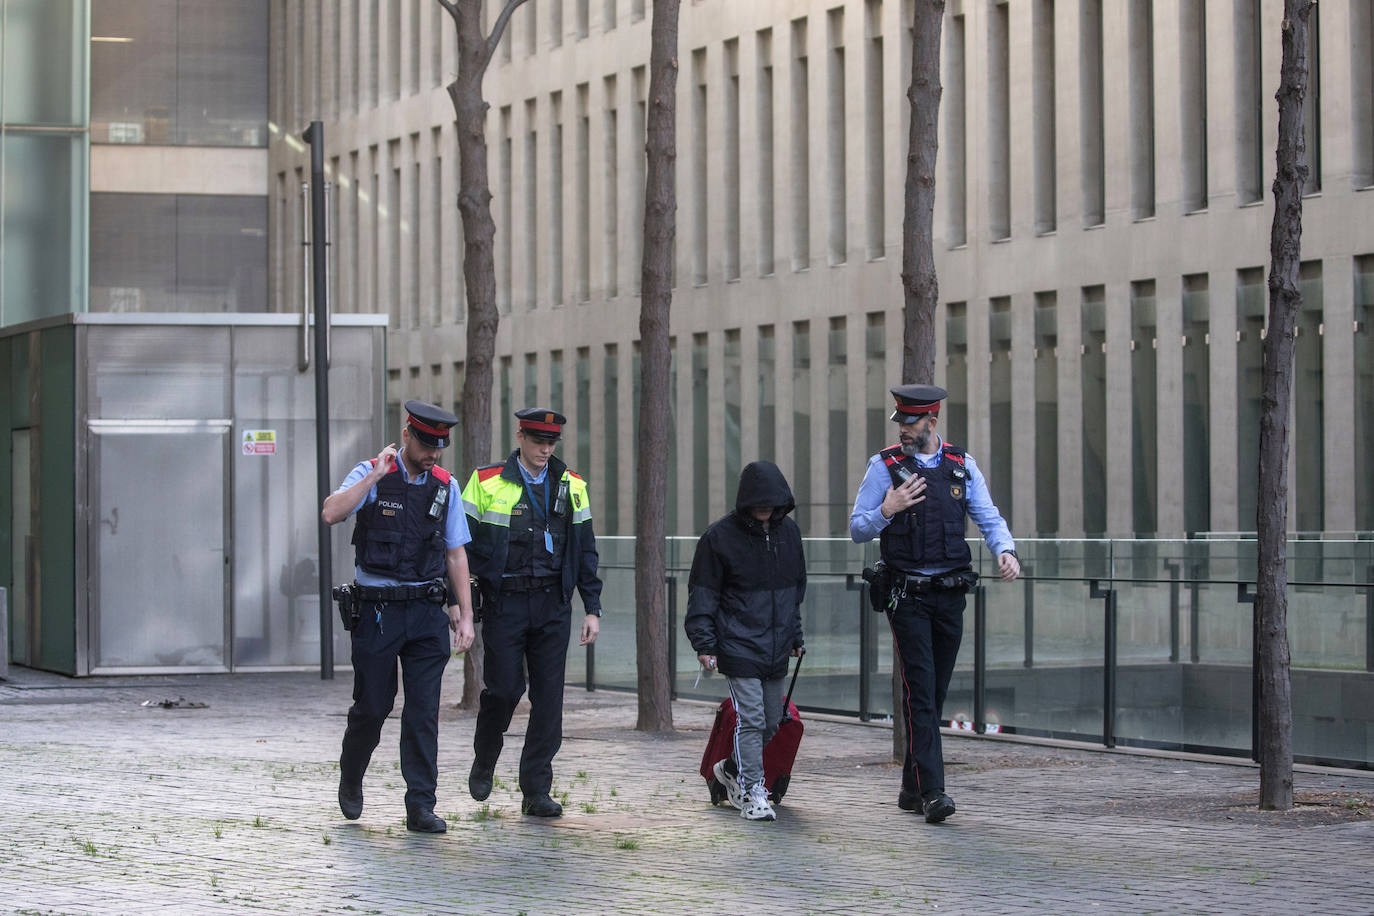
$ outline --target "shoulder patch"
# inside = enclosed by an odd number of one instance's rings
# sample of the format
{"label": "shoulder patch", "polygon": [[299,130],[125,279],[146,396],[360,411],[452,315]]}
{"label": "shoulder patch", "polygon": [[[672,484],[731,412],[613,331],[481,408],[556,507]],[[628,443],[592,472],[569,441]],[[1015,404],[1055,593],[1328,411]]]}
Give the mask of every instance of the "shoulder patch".
{"label": "shoulder patch", "polygon": [[447,470],[435,464],[431,469],[431,474],[440,482],[447,485],[451,480],[451,475]]}
{"label": "shoulder patch", "polygon": [[483,467],[477,469],[476,473],[480,481],[486,481],[501,473],[503,465],[498,464]]}
{"label": "shoulder patch", "polygon": [[901,444],[897,443],[889,446],[880,451],[879,455],[885,458],[890,457],[894,457],[901,453]]}
{"label": "shoulder patch", "polygon": [[585,482],[583,478],[578,474],[569,469],[565,472],[570,478]]}
{"label": "shoulder patch", "polygon": [[942,451],[945,457],[962,466],[965,464],[965,452],[957,447],[946,443]]}

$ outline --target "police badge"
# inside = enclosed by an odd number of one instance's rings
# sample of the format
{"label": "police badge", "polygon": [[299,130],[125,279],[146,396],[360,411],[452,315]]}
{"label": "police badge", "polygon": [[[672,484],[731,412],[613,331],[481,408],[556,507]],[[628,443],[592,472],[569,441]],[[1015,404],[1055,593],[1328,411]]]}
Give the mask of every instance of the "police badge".
{"label": "police badge", "polygon": [[960,484],[952,484],[950,487],[950,493],[952,498],[957,500],[963,498],[963,486]]}

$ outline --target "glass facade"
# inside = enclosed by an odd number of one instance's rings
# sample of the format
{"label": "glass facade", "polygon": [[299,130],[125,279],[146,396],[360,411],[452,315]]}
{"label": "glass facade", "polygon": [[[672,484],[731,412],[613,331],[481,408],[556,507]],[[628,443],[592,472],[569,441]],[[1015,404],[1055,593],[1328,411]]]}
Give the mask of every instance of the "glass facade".
{"label": "glass facade", "polygon": [[1106,389],[1107,385],[1106,340],[1106,313],[1105,290],[1101,285],[1082,289],[1080,328],[1082,345],[1080,369],[1080,388],[1082,395],[1082,488],[1084,532],[1090,537],[1105,534],[1107,526],[1107,474]]}
{"label": "glass facade", "polygon": [[85,310],[88,169],[86,16],[86,3],[51,0],[0,0],[3,15],[0,19],[0,326]]}
{"label": "glass facade", "polygon": [[93,143],[128,144],[265,147],[267,142],[269,0],[237,0],[228,4],[214,0],[94,0],[91,13],[91,138]]}
{"label": "glass facade", "polygon": [[852,483],[846,473],[851,448],[848,404],[849,392],[846,318],[830,318],[828,339],[827,394],[829,427],[826,447],[828,521],[826,531],[832,537],[847,535]]}
{"label": "glass facade", "polygon": [[1210,426],[1210,391],[1209,354],[1210,350],[1208,276],[1200,274],[1184,277],[1182,293],[1183,361],[1183,506],[1185,531],[1191,534],[1210,530],[1210,478],[1211,456],[1209,430]]}
{"label": "glass facade", "polygon": [[988,319],[989,343],[989,392],[990,438],[987,448],[987,466],[984,470],[986,479],[997,482],[997,505],[1008,524],[1014,531],[1012,488],[1014,476],[1012,472],[1013,450],[1012,423],[1012,327],[1011,298],[998,297],[990,300]]}
{"label": "glass facade", "polygon": [[267,197],[258,196],[179,195],[95,193],[90,196],[90,312],[258,312],[267,311]]}
{"label": "glass facade", "polygon": [[1263,337],[1266,324],[1266,290],[1262,268],[1255,267],[1238,271],[1236,286],[1237,359],[1236,378],[1237,420],[1237,510],[1236,531],[1255,531],[1257,522],[1258,465],[1263,361]]}
{"label": "glass facade", "polygon": [[[1354,429],[1354,448],[1357,455],[1374,456],[1374,330],[1370,327],[1374,318],[1374,255],[1365,255],[1354,259],[1354,334],[1355,338],[1354,393],[1355,424]],[[1355,522],[1357,530],[1374,530],[1374,461],[1365,460],[1355,463]]]}
{"label": "glass facade", "polygon": [[946,320],[945,324],[947,367],[944,386],[949,393],[941,419],[944,429],[941,435],[945,440],[962,447],[968,447],[968,361],[967,304],[963,302],[949,302],[946,307]]}
{"label": "glass facade", "polygon": [[1035,295],[1035,338],[1034,361],[1035,395],[1035,481],[1036,529],[1043,536],[1055,535],[1059,529],[1059,502],[1058,343],[1057,298],[1055,292],[1040,292]]}
{"label": "glass facade", "polygon": [[1139,281],[1131,284],[1131,305],[1132,469],[1132,504],[1133,530],[1137,536],[1153,535],[1157,529],[1156,502],[1157,498],[1158,418],[1157,404],[1156,301],[1154,281]]}
{"label": "glass facade", "polygon": [[790,481],[797,507],[795,517],[803,534],[811,534],[814,520],[811,483],[812,430],[811,425],[811,339],[809,322],[801,321],[792,324],[792,366],[791,377],[793,401],[792,423],[793,445],[793,474]]}

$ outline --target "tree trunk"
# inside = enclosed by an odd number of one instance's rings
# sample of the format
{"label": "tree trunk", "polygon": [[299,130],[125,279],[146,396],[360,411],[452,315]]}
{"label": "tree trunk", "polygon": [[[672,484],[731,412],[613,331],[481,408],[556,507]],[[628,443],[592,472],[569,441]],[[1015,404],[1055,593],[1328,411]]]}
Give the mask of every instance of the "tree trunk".
{"label": "tree trunk", "polygon": [[941,39],[945,0],[915,0],[914,9],[911,83],[907,94],[910,107],[910,123],[905,192],[902,277],[904,302],[902,383],[933,383],[935,373],[935,318],[939,293],[933,253],[933,215],[936,185],[935,174],[938,146],[938,123],[942,88],[940,80]]}
{"label": "tree trunk", "polygon": [[[910,121],[904,208],[902,281],[904,293],[902,383],[935,383],[935,316],[938,303],[938,285],[933,252],[933,218],[938,140],[939,109],[942,93],[940,78],[941,40],[945,0],[914,0],[911,82],[907,94],[910,107]],[[901,662],[894,644],[893,685],[894,710],[893,751],[895,759],[904,759],[907,742],[905,723],[900,712],[902,704]]]}
{"label": "tree trunk", "polygon": [[1302,189],[1308,174],[1304,136],[1303,102],[1308,82],[1307,29],[1312,0],[1284,0],[1280,83],[1276,94],[1279,110],[1276,173],[1274,182],[1275,210],[1271,233],[1271,267],[1268,281],[1269,307],[1264,347],[1259,459],[1257,595],[1254,614],[1259,693],[1260,808],[1267,810],[1289,810],[1293,803],[1290,659],[1287,631],[1286,563],[1288,439],[1295,342],[1295,320],[1301,301],[1298,285],[1301,250]]}
{"label": "tree trunk", "polygon": [[[447,88],[454,107],[458,137],[460,186],[458,202],[462,223],[464,247],[463,268],[467,301],[466,347],[462,399],[463,467],[475,468],[489,463],[492,449],[491,404],[495,340],[499,323],[493,250],[496,227],[491,213],[485,123],[488,106],[482,94],[482,82],[487,66],[513,11],[526,0],[507,0],[489,36],[482,35],[481,18],[482,0],[436,0],[449,12],[455,23],[459,61],[457,78]],[[484,680],[482,627],[478,625],[472,647],[465,653],[463,694],[459,706],[464,709],[476,709]]]}
{"label": "tree trunk", "polygon": [[638,730],[656,732],[673,730],[665,596],[665,547],[669,394],[669,333],[673,242],[675,234],[675,129],[679,0],[654,0],[651,29],[650,79],[646,134],[647,161],[640,325],[641,368],[641,401],[636,450],[641,457],[637,465],[635,575]]}

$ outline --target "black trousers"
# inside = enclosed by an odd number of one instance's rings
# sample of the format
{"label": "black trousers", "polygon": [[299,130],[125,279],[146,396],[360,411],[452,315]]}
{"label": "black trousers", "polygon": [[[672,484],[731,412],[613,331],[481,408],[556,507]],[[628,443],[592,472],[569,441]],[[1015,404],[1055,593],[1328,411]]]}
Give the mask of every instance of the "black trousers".
{"label": "black trousers", "polygon": [[924,797],[945,790],[941,735],[939,729],[945,699],[960,646],[966,597],[962,590],[950,589],[909,596],[900,600],[887,614],[899,656],[903,687],[902,712],[907,734],[902,786],[906,791]]}
{"label": "black trousers", "polygon": [[423,600],[363,604],[361,618],[351,634],[354,692],[340,758],[341,781],[359,785],[379,740],[382,726],[394,705],[397,688],[397,662],[399,658],[404,687],[404,705],[401,717],[400,746],[401,771],[407,786],[405,801],[407,811],[432,810],[436,802],[438,717],[442,674],[450,656],[449,617],[442,605]]}
{"label": "black trousers", "polygon": [[483,636],[485,647],[485,687],[481,695],[474,740],[475,760],[484,767],[494,767],[502,750],[504,737],[516,707],[526,689],[525,670],[528,674],[530,713],[519,769],[520,789],[526,795],[548,793],[552,785],[552,760],[561,746],[564,678],[571,623],[570,605],[563,602],[558,585],[538,589],[503,593],[493,607],[483,608]]}

